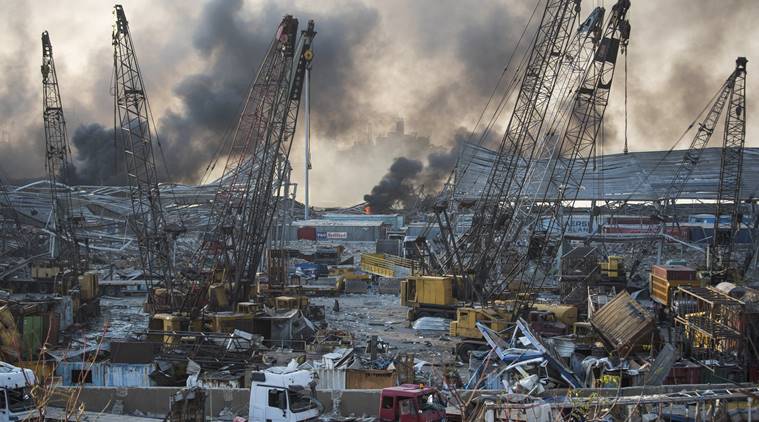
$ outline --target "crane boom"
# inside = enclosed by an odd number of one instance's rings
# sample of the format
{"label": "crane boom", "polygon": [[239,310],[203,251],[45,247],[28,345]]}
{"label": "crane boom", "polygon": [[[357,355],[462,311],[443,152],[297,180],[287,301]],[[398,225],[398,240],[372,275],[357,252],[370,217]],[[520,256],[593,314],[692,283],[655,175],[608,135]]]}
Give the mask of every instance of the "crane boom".
{"label": "crane boom", "polygon": [[[675,172],[672,180],[661,200],[661,230],[663,235],[667,217],[677,222],[675,214],[675,205],[681,194],[685,185],[690,178],[713,134],[735,84],[736,79],[742,71],[736,63],[736,68],[722,85],[719,90],[702,122],[698,124],[698,129]],[[664,237],[661,236],[658,243],[657,263],[660,262],[664,244]]]}
{"label": "crane boom", "polygon": [[[46,166],[51,196],[53,229],[56,234],[51,240],[51,257],[59,262],[69,264],[74,272],[74,278],[79,274],[82,266],[82,256],[77,235],[77,230],[83,221],[82,215],[75,216],[69,186],[61,188],[58,182],[63,181],[70,175],[70,151],[57,74],[53,54],[53,49],[48,32],[44,31],[41,36],[42,48],[42,63],[41,67],[43,94],[43,115],[46,158]],[[60,249],[56,244],[56,236],[61,240]]]}
{"label": "crane boom", "polygon": [[[232,302],[247,300],[252,282],[260,265],[276,208],[289,175],[289,156],[296,125],[305,70],[312,59],[311,43],[316,34],[313,21],[309,21],[307,28],[298,38],[298,20],[287,14],[278,26],[269,49],[248,93],[228,150],[226,163],[214,201],[211,213],[209,234],[198,251],[206,272],[214,273],[221,271],[227,284],[233,287]],[[191,309],[198,308],[199,298],[196,294],[187,306]]]}
{"label": "crane boom", "polygon": [[[735,77],[728,101],[728,108],[724,128],[720,168],[720,179],[715,213],[714,234],[712,238],[712,251],[717,267],[723,269],[729,268],[736,262],[733,255],[735,239],[741,226],[741,216],[739,208],[743,163],[743,150],[745,143],[745,113],[746,109],[745,84],[747,58],[739,57],[736,61]],[[730,232],[725,237],[719,233],[721,218],[724,214],[730,217]]]}
{"label": "crane boom", "polygon": [[536,153],[546,113],[554,90],[579,9],[579,2],[572,0],[549,0],[541,20],[511,117],[499,147],[495,162],[488,178],[485,191],[475,211],[470,238],[472,240],[463,255],[472,261],[462,266],[461,271],[470,271],[475,274],[472,288],[480,303],[487,299],[482,296],[485,281],[491,278],[490,272],[497,264],[506,237],[502,235],[514,213],[519,212],[518,203],[525,182],[516,172],[521,161],[529,169]]}
{"label": "crane boom", "polygon": [[[626,18],[630,5],[630,0],[618,0],[612,9],[612,13],[594,50],[593,57],[574,96],[573,104],[564,134],[559,143],[559,149],[562,153],[551,168],[548,182],[543,193],[542,203],[547,204],[545,211],[539,215],[543,220],[544,224],[534,224],[531,229],[530,239],[537,238],[539,244],[546,245],[553,236],[562,241],[569,224],[569,219],[562,219],[562,213],[568,209],[570,213],[582,188],[583,180],[589,169],[598,141],[598,137],[608,103],[618,57],[620,53],[625,51],[630,36],[630,25]],[[552,248],[550,253],[543,253],[543,258],[551,262],[555,259],[559,248]],[[538,272],[533,270],[528,286],[534,288]],[[549,192],[555,192],[555,196],[549,201]],[[554,232],[554,228],[558,228],[558,237]]]}
{"label": "crane boom", "polygon": [[154,129],[151,125],[149,106],[128,23],[122,5],[114,5],[115,20],[112,37],[114,52],[114,99],[115,135],[117,144],[124,148],[126,169],[132,207],[130,225],[137,238],[142,266],[146,279],[157,276],[172,298],[173,284],[173,268],[171,260],[171,244],[161,203],[157,171],[153,148]]}

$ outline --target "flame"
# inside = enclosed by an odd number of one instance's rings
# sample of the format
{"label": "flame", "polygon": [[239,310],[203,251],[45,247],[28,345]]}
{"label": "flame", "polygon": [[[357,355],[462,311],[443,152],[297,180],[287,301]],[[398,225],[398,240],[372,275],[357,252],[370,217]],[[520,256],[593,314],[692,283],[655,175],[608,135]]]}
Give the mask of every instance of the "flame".
{"label": "flame", "polygon": [[368,205],[363,208],[363,210],[364,214],[369,215],[373,214],[372,213],[372,208]]}

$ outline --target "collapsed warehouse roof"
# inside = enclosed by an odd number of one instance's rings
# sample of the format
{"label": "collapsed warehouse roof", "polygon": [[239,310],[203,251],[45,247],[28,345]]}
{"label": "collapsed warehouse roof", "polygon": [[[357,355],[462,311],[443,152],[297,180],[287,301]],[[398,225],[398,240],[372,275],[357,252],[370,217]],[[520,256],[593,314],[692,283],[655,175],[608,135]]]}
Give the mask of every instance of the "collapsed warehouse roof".
{"label": "collapsed warehouse roof", "polygon": [[[654,201],[666,196],[669,187],[686,151],[681,149],[669,151],[649,151],[602,155],[595,159],[596,169],[587,168],[581,185],[581,189],[577,196],[577,200],[640,201]],[[497,158],[497,152],[481,146],[467,143],[462,148],[460,159],[455,172],[455,184],[454,199],[459,200],[474,200],[480,197],[487,183],[489,175]],[[695,167],[691,176],[684,185],[680,199],[716,200],[719,188],[721,148],[705,148],[699,160],[699,165]],[[743,151],[744,156],[741,192],[741,199],[751,199],[759,196],[759,148],[746,147]],[[537,181],[541,177],[537,177],[526,188],[530,193],[545,192],[545,186],[538,186]],[[551,187],[548,191],[548,200],[556,196],[556,190]],[[538,169],[545,168],[546,160],[537,161]],[[576,192],[568,191],[564,197],[573,198]],[[524,174],[524,161],[520,160],[520,172]],[[573,174],[582,174],[582,169],[574,169]],[[510,161],[507,157],[501,160],[504,166]]]}

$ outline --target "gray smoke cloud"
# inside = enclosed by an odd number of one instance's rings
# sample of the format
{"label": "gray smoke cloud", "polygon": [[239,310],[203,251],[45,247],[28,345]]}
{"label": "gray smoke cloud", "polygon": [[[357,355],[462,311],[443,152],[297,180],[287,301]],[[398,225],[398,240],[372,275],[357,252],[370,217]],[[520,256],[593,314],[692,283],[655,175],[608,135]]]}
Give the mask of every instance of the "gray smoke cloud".
{"label": "gray smoke cloud", "polygon": [[374,213],[388,212],[400,209],[407,209],[426,202],[419,202],[432,197],[442,188],[444,183],[448,182],[452,172],[458,161],[461,150],[466,143],[475,143],[491,144],[497,141],[499,136],[493,132],[480,133],[474,133],[469,129],[460,126],[455,132],[448,148],[438,148],[429,153],[424,160],[414,160],[402,157],[397,157],[378,184],[373,187],[370,194],[365,195],[364,199]]}
{"label": "gray smoke cloud", "polygon": [[[239,113],[240,102],[281,17],[289,12],[304,22],[314,18],[317,26],[312,91],[312,136],[313,144],[312,201],[337,205],[358,202],[384,175],[398,156],[421,162],[424,168],[412,179],[428,191],[445,176],[434,168],[447,168],[455,155],[459,127],[473,127],[537,2],[480,2],[477,6],[454,0],[406,2],[396,0],[355,2],[335,0],[317,6],[292,1],[278,2],[207,1],[189,10],[184,2],[155,3],[137,0],[126,5],[167,162],[169,176],[176,181],[197,182]],[[46,28],[53,33],[67,116],[72,132],[79,180],[89,183],[116,183],[106,175],[113,170],[112,154],[96,140],[108,135],[89,126],[93,121],[109,128],[111,100],[108,96],[110,8],[94,1],[78,9],[76,15],[53,2],[10,0],[14,13],[0,17],[0,33],[5,41],[0,48],[0,116],[0,164],[12,178],[38,177],[44,172],[39,89],[39,33]],[[633,28],[628,59],[628,117],[631,151],[669,147],[731,71],[736,55],[749,56],[749,76],[759,47],[748,34],[759,12],[759,2],[748,0],[707,1],[675,0],[666,3],[633,1],[630,16]],[[621,151],[624,120],[622,68],[618,70],[607,115],[603,153]],[[400,142],[380,144],[376,135],[390,128],[399,116],[419,134],[410,146]],[[302,172],[302,153],[292,157],[296,180]],[[493,130],[499,137],[508,118],[509,106]],[[749,117],[749,146],[757,122]],[[749,95],[749,110],[757,109],[757,96]],[[583,1],[583,16],[591,10],[594,2]],[[297,153],[301,141],[298,133],[293,151]],[[82,20],[94,22],[91,28],[79,24]],[[530,43],[525,39],[515,57]]]}
{"label": "gray smoke cloud", "polygon": [[123,159],[118,148],[115,143],[113,128],[106,128],[101,125],[94,123],[87,125],[82,125],[75,130],[72,140],[73,145],[78,153],[77,160],[77,165],[73,167],[73,173],[69,178],[73,184],[118,185],[123,185],[127,183]]}
{"label": "gray smoke cloud", "polygon": [[[156,157],[167,156],[165,174],[174,181],[196,182],[218,150],[225,137],[233,128],[241,108],[241,102],[283,15],[290,13],[300,18],[301,27],[305,27],[307,19],[295,6],[281,3],[268,3],[261,13],[249,18],[244,17],[242,0],[209,2],[203,9],[192,33],[192,46],[198,55],[207,59],[202,72],[186,75],[178,79],[172,91],[180,106],[169,110],[162,116],[157,116],[162,151],[157,151]],[[318,16],[308,15],[317,21],[317,32],[321,26],[331,29],[317,34],[318,62],[327,64],[336,71],[313,72],[312,83],[324,88],[313,93],[312,108],[326,112],[316,114],[313,124],[318,131],[338,137],[351,124],[334,122],[350,122],[349,114],[354,108],[345,92],[352,85],[351,78],[357,72],[352,55],[354,46],[361,43],[377,22],[377,11],[357,4],[328,15]],[[100,144],[108,135],[101,126],[87,125],[78,129],[73,142],[78,152],[77,159],[80,164],[77,180],[83,183],[121,183],[122,178],[103,176],[113,171],[113,142]],[[141,58],[140,33],[133,33],[138,57]]]}

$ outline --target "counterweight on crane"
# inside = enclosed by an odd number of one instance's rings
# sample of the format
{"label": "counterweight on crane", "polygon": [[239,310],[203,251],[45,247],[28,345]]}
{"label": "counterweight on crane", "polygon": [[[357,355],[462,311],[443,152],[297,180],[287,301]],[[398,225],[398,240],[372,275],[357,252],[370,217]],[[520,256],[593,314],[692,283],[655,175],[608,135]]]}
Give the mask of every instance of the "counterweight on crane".
{"label": "counterweight on crane", "polygon": [[83,255],[80,248],[77,230],[83,225],[83,215],[75,215],[69,186],[61,187],[59,183],[71,175],[71,171],[69,158],[70,152],[58,80],[49,34],[46,30],[41,36],[42,46],[42,63],[41,67],[43,94],[43,113],[46,159],[46,167],[51,195],[52,209],[51,219],[55,236],[51,240],[51,257],[60,263],[71,267],[74,277],[78,276],[82,270],[86,268],[86,259],[82,262]]}
{"label": "counterweight on crane", "polygon": [[[117,144],[124,148],[126,169],[132,207],[130,225],[137,239],[144,276],[149,280],[156,276],[168,292],[170,310],[174,308],[174,274],[171,253],[172,248],[171,239],[179,231],[166,224],[161,202],[153,145],[154,129],[151,125],[149,106],[128,23],[122,6],[117,4],[114,8],[114,24],[112,38],[114,50],[114,101],[115,133]],[[152,292],[148,299],[149,304],[155,304]]]}

